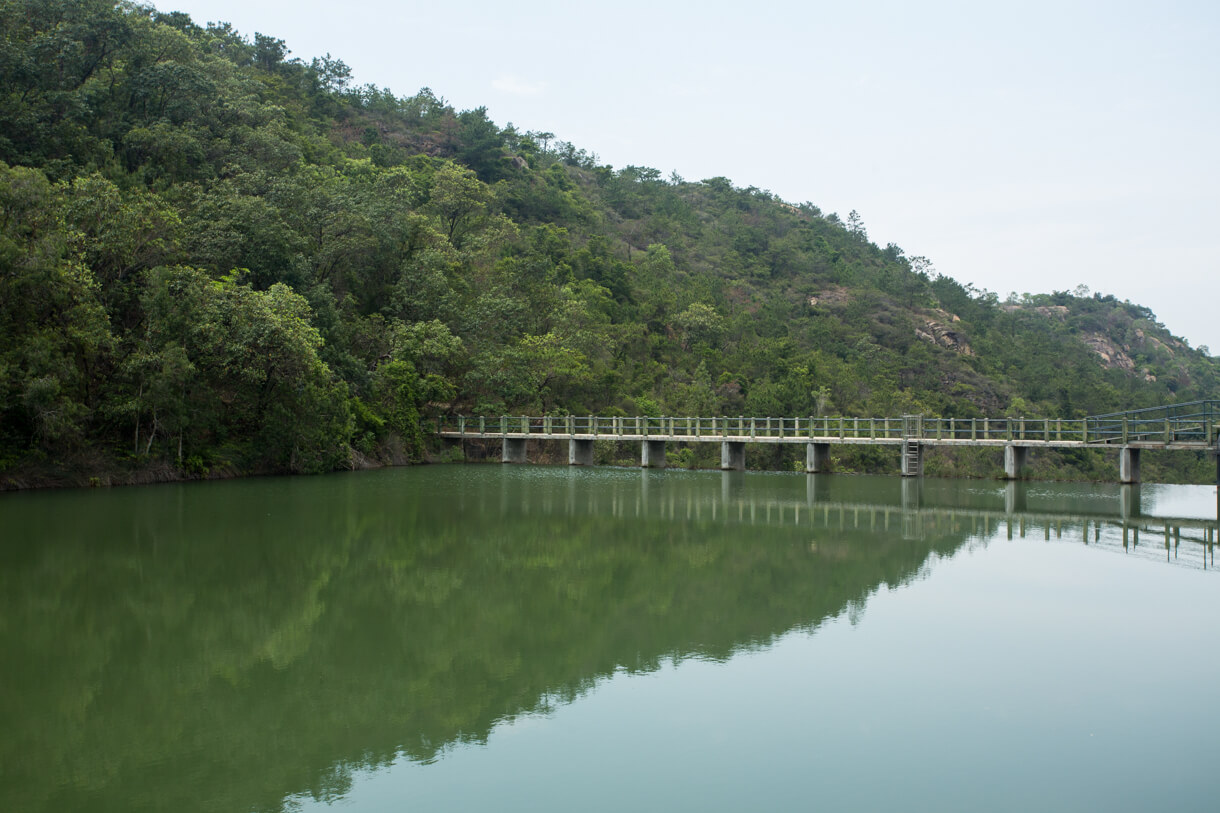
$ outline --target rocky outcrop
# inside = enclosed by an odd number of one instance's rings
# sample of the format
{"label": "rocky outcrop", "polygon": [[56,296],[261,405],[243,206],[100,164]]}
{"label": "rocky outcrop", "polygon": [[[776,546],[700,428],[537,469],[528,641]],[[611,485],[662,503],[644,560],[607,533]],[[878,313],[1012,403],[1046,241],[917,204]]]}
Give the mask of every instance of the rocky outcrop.
{"label": "rocky outcrop", "polygon": [[1082,335],[1083,342],[1101,358],[1103,366],[1112,369],[1119,369],[1133,373],[1135,369],[1135,362],[1125,349],[1119,346],[1110,339],[1099,333],[1087,333]]}
{"label": "rocky outcrop", "polygon": [[962,355],[970,356],[974,354],[963,334],[940,322],[932,319],[925,319],[922,328],[917,327],[915,331],[916,336],[922,340],[951,350]]}

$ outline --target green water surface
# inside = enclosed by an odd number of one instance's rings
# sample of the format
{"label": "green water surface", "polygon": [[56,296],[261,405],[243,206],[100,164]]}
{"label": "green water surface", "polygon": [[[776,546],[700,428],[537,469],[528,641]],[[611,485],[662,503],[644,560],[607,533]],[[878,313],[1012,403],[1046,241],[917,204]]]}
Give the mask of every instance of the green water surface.
{"label": "green water surface", "polygon": [[457,465],[326,476],[0,496],[0,811],[799,810],[1220,810],[1220,714],[1214,694],[1220,671],[1220,577],[1213,571],[1216,489],[1191,486],[1034,485],[873,477]]}

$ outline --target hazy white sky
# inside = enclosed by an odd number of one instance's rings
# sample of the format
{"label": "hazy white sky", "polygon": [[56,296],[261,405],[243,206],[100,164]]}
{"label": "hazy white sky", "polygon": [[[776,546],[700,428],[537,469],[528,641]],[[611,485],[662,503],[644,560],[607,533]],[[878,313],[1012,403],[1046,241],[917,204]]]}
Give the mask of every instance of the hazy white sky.
{"label": "hazy white sky", "polygon": [[198,22],[226,21],[251,38],[256,31],[284,39],[294,55],[307,60],[328,53],[351,66],[357,84],[372,83],[407,96],[426,86],[461,110],[485,105],[497,124],[553,133],[618,168],[634,163],[695,180],[717,176],[841,214],[858,210],[874,243],[897,243],[910,255],[927,255],[939,272],[1000,294],[1074,289],[1079,284],[1148,306],[1175,333],[1220,353],[1220,2],[979,2],[859,0],[652,2],[390,2],[386,0],[154,0],[158,9],[186,11]]}

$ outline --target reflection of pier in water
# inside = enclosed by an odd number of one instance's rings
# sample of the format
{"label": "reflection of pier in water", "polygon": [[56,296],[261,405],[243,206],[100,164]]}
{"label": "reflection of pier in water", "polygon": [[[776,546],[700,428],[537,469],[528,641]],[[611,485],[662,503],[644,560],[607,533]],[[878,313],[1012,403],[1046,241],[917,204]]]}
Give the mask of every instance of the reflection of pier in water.
{"label": "reflection of pier in water", "polygon": [[[896,533],[911,541],[958,532],[985,539],[1002,530],[1008,539],[1041,535],[1044,540],[1078,540],[1084,544],[1169,561],[1190,567],[1212,569],[1219,524],[1216,519],[1142,515],[1140,485],[1119,485],[1089,507],[1063,507],[1039,493],[1031,509],[1030,491],[1039,487],[1023,482],[1009,482],[1000,487],[980,487],[965,504],[948,499],[938,504],[937,490],[926,486],[926,480],[885,478],[893,488],[879,489],[867,500],[836,500],[827,477],[806,476],[803,496],[790,489],[776,490],[776,478],[765,478],[766,487],[751,488],[744,472],[722,472],[719,495],[683,482],[680,478],[643,470],[638,479],[631,477],[613,487],[578,495],[573,486],[562,506],[557,504],[562,497],[546,495],[534,507],[543,513],[592,514],[686,522],[799,527],[841,532]],[[516,506],[528,514],[529,501]]]}

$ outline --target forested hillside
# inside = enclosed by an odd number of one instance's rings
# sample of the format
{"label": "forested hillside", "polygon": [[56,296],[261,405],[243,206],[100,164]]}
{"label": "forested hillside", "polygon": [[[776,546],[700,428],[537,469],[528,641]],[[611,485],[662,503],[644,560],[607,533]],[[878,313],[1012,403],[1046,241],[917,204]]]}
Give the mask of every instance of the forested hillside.
{"label": "forested hillside", "polygon": [[[428,417],[437,414],[899,415],[1070,417],[1217,395],[1220,363],[1171,335],[1145,307],[1080,290],[1008,298],[962,286],[896,246],[876,247],[855,212],[845,219],[719,178],[689,181],[645,167],[613,168],[553,135],[497,125],[480,109],[458,112],[427,88],[409,97],[371,86],[353,87],[339,58],[294,59],[281,39],[106,0],[0,0],[0,481],[3,487],[324,470],[425,458]],[[1106,476],[1100,456],[1048,456],[1044,475]],[[933,459],[932,472],[987,474],[986,464],[965,457]],[[1204,477],[1206,461],[1167,458],[1162,465],[1175,480]],[[893,470],[892,462],[865,451],[838,461],[845,468]],[[753,465],[787,466],[782,449],[760,452]],[[689,449],[680,462],[703,462]]]}

